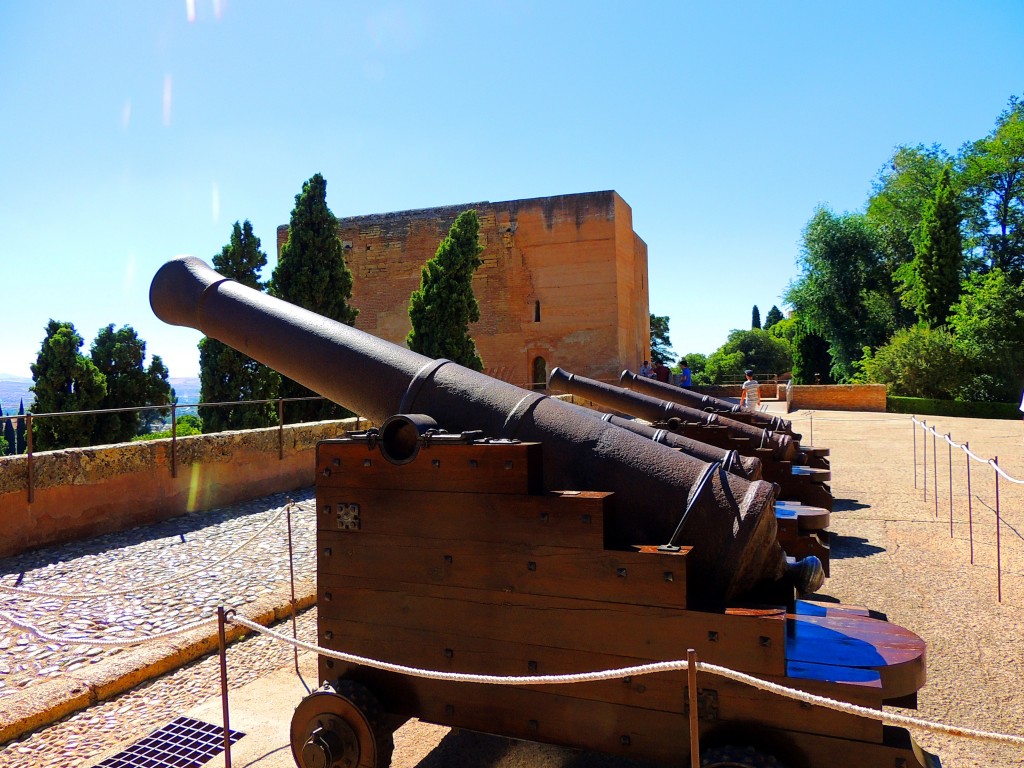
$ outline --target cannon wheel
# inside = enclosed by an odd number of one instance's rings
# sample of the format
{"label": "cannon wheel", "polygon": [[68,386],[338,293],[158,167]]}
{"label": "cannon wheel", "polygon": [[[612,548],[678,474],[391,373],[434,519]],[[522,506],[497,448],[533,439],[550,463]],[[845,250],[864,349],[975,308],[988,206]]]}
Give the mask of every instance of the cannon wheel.
{"label": "cannon wheel", "polygon": [[349,680],[340,680],[335,688],[325,685],[302,700],[297,707],[291,721],[290,736],[293,757],[298,768],[389,768],[394,747],[392,733],[387,727],[384,711],[376,699],[364,686]]}
{"label": "cannon wheel", "polygon": [[702,750],[700,768],[787,768],[776,757],[749,746],[723,745]]}

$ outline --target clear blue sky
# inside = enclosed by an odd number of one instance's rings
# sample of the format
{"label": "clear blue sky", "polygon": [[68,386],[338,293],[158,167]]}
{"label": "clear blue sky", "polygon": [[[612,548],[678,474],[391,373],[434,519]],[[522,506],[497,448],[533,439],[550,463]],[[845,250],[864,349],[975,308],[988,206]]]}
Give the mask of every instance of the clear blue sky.
{"label": "clear blue sky", "polygon": [[765,315],[795,276],[801,231],[819,203],[840,211],[862,208],[875,175],[897,144],[940,143],[950,151],[989,132],[1011,93],[1024,95],[1024,2],[1001,2],[562,2],[558,0],[474,0],[470,2],[276,2],[257,0],[139,0],[8,2],[0,4],[0,247],[4,292],[0,372],[28,377],[49,318],[72,321],[89,346],[101,326],[131,324],[176,377],[197,374],[199,333],[158,322],[148,306],[148,282],[165,260],[183,252],[209,260],[228,241],[233,221],[250,219],[274,266],[276,226],[286,223],[303,181],[319,171],[328,181],[328,204],[337,216],[614,189],[632,206],[635,231],[648,243],[652,313],[670,316],[675,351],[713,352],[732,329],[748,327],[753,304]]}

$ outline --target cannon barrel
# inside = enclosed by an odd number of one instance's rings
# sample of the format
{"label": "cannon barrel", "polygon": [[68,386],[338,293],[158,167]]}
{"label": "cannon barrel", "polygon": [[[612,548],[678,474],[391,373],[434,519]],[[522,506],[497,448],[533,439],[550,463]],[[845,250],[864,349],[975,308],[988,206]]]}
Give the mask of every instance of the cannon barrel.
{"label": "cannon barrel", "polygon": [[[682,436],[663,428],[657,428],[642,422],[624,418],[611,414],[600,414],[602,420],[613,425],[679,450],[687,456],[709,463],[717,461],[721,463],[724,470],[749,480],[762,479],[762,462],[758,457],[742,456],[736,451],[718,447]],[[593,413],[590,409],[573,404],[574,408]]]}
{"label": "cannon barrel", "polygon": [[785,556],[777,542],[773,484],[763,481],[749,482],[679,454],[676,450],[624,431],[548,396],[528,391],[444,360],[432,359],[224,278],[199,259],[183,256],[160,267],[151,284],[150,301],[156,316],[168,323],[195,328],[378,424],[395,413],[427,413],[448,431],[482,430],[485,435],[543,443],[543,485],[547,490],[584,490],[613,492],[608,501],[606,543],[612,547],[667,543],[679,529],[677,544],[693,546],[687,557],[694,604],[716,605],[746,593],[764,581],[781,579],[786,573]]}
{"label": "cannon barrel", "polygon": [[791,421],[779,417],[749,409],[727,400],[696,392],[642,376],[628,370],[623,370],[619,379],[621,386],[627,389],[672,402],[705,411],[728,414],[733,418],[764,429],[787,434],[799,441],[801,436],[793,432]]}
{"label": "cannon barrel", "polygon": [[[738,438],[745,440],[750,449],[759,448],[769,448],[773,459],[785,461],[791,460],[797,452],[797,445],[789,435],[779,434],[754,426],[647,395],[639,392],[635,392],[567,372],[557,367],[550,372],[548,384],[551,389],[587,398],[602,405],[654,422],[677,419],[683,422],[695,423],[708,427],[724,428],[723,439],[727,442]],[[707,441],[716,444],[714,434],[709,432]]]}

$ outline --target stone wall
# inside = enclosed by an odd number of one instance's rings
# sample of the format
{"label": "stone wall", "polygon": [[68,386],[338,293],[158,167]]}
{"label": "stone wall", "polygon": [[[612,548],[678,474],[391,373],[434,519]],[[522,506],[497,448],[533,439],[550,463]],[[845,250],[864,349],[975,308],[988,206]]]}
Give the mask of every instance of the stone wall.
{"label": "stone wall", "polygon": [[857,385],[794,385],[790,388],[789,411],[804,409],[881,412],[886,412],[886,388],[884,384],[861,384]]}
{"label": "stone wall", "polygon": [[284,426],[283,433],[283,458],[279,458],[279,428],[273,428],[177,438],[175,449],[176,477],[172,476],[171,439],[35,453],[33,457],[33,502],[28,501],[28,463],[26,455],[0,457],[0,523],[4,534],[0,541],[0,557],[34,549],[143,525],[191,512],[205,510],[279,492],[309,487],[314,484],[315,447],[318,440],[340,436],[347,429],[355,428],[355,419]]}
{"label": "stone wall", "polygon": [[[354,327],[403,346],[409,330],[408,305],[411,293],[419,287],[423,265],[431,258],[457,216],[466,209],[475,209],[481,224],[482,265],[474,275],[473,286],[480,308],[480,321],[469,327],[489,375],[522,386],[529,386],[556,366],[596,379],[616,379],[623,368],[636,369],[649,354],[649,323],[646,243],[633,233],[631,209],[614,190],[498,203],[483,202],[338,219],[338,231],[354,281],[351,304],[360,310]],[[278,254],[288,235],[287,225],[278,228]]]}

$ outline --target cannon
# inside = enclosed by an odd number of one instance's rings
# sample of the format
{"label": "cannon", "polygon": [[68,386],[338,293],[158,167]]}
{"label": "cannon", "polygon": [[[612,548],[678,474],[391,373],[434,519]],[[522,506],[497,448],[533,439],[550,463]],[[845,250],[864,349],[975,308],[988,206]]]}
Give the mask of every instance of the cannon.
{"label": "cannon", "polygon": [[[724,472],[719,461],[704,462],[572,406],[403,349],[224,279],[197,259],[183,258],[165,264],[154,278],[149,299],[157,315],[167,322],[194,327],[365,416],[379,426],[317,444],[316,460],[317,590],[320,687],[301,701],[291,718],[291,751],[298,768],[387,768],[394,729],[409,717],[488,733],[688,766],[689,700],[694,698],[704,768],[723,768],[749,758],[792,768],[825,768],[838,753],[867,768],[939,768],[937,759],[921,750],[905,731],[868,718],[807,705],[700,671],[692,692],[685,672],[668,672],[578,684],[508,685],[440,678],[437,672],[507,676],[577,673],[681,658],[693,647],[702,659],[794,687],[881,710],[883,705],[912,706],[924,678],[925,646],[919,637],[864,609],[807,600],[797,594],[821,583],[814,558],[789,563],[777,541],[773,484]],[[387,669],[369,659],[404,665]]]}
{"label": "cannon", "polygon": [[620,385],[624,388],[708,412],[728,414],[730,418],[775,432],[785,433],[800,441],[801,435],[793,432],[792,423],[780,417],[755,411],[724,399],[714,397],[636,374],[628,370],[623,370],[619,379]]}
{"label": "cannon", "polygon": [[634,391],[570,373],[556,367],[550,372],[548,384],[550,389],[579,396],[613,409],[639,417],[690,438],[761,459],[763,463],[763,478],[780,485],[782,498],[794,500],[831,511],[833,502],[831,491],[826,484],[830,477],[830,470],[823,449],[804,450],[794,435],[773,432],[768,429],[697,409],[639,391]]}

